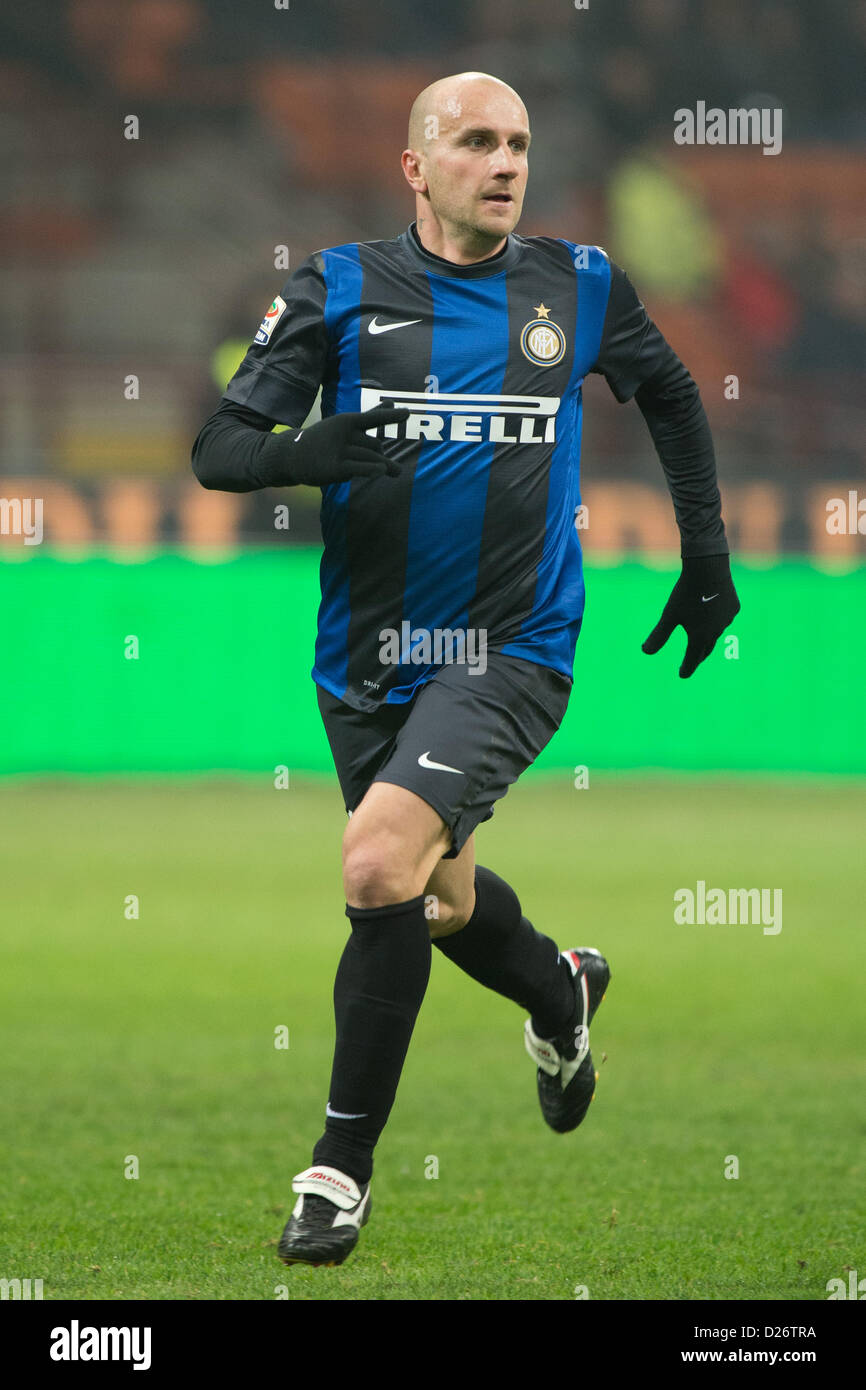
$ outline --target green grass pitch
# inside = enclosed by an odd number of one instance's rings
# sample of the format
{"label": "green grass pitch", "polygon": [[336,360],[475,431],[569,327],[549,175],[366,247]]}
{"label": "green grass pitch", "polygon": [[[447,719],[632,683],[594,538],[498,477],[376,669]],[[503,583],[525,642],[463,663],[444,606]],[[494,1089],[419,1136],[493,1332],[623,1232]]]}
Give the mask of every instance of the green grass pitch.
{"label": "green grass pitch", "polygon": [[[853,1266],[866,1276],[863,1029],[864,790],[857,783],[597,776],[588,789],[542,777],[520,783],[478,833],[479,859],[511,880],[531,921],[563,945],[596,945],[608,955],[614,978],[591,1031],[600,1082],[587,1121],[574,1135],[556,1136],[541,1121],[520,1009],[474,984],[437,953],[391,1122],[378,1148],[371,1221],[342,1269],[283,1268],[274,1250],[293,1201],[290,1185],[322,1127],[332,1049],[331,984],[347,926],[338,871],[343,816],[335,782],[296,783],[285,791],[251,781],[7,782],[0,790],[3,921],[0,966],[1,1277],[42,1279],[45,1299],[575,1299],[827,1299],[826,1282]],[[770,936],[758,925],[675,925],[672,894],[702,879],[710,886],[783,888],[783,930]],[[138,918],[124,916],[130,894],[139,897]],[[288,1028],[288,1048],[274,1047],[278,1027]]]}

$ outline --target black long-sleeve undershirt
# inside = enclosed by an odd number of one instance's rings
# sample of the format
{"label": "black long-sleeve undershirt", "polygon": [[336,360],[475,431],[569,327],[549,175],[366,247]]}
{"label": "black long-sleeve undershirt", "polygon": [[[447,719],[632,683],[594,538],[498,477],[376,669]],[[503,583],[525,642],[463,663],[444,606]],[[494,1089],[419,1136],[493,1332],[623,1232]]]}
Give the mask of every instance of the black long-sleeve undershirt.
{"label": "black long-sleeve undershirt", "polygon": [[712,435],[696,384],[681,362],[676,359],[658,375],[639,388],[634,398],[643,416],[656,448],[672,499],[681,539],[682,557],[728,554],[728,546],[721,514],[721,499],[718,487]]}
{"label": "black long-sleeve undershirt", "polygon": [[625,272],[612,262],[610,290],[602,337],[594,372],[604,375],[616,399],[622,404],[633,398],[641,411],[655,445],[673,502],[684,557],[729,553],[723,524],[712,435],[696,382],[646,312]]}
{"label": "black long-sleeve undershirt", "polygon": [[287,444],[280,433],[275,435],[270,433],[278,422],[248,408],[224,399],[217,411],[206,421],[192,448],[192,467],[196,477],[205,488],[233,492],[247,492],[274,485],[270,471],[277,467]]}

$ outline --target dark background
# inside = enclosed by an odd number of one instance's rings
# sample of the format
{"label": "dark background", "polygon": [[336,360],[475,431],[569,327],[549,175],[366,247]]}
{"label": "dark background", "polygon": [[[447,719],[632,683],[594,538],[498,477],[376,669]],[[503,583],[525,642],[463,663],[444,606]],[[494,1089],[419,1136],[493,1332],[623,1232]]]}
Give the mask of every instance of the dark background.
{"label": "dark background", "polygon": [[[297,0],[282,10],[263,0],[32,0],[3,6],[0,71],[2,115],[0,465],[20,491],[38,478],[47,501],[46,544],[275,542],[271,498],[196,499],[189,449],[287,272],[274,268],[274,247],[288,245],[291,268],[318,247],[395,235],[414,218],[414,203],[399,166],[411,100],[432,79],[469,68],[490,72],[515,86],[528,106],[533,133],[528,197],[518,231],[602,244],[628,270],[649,310],[697,379],[713,426],[729,531],[741,552],[863,553],[863,537],[826,537],[825,502],[863,479],[866,348],[866,99],[866,2],[826,0],[819,6],[767,0],[592,0],[585,11],[564,0],[441,0],[436,5]],[[662,476],[638,411],[617,406],[603,382],[592,378],[586,388],[585,500],[598,499],[595,542],[599,548],[651,549],[658,536],[637,491],[592,491],[628,480],[664,495]],[[722,107],[780,107],[783,112],[783,151],[676,145],[674,112],[702,101]],[[290,543],[316,537],[317,496],[294,492]],[[129,115],[139,118],[139,139],[123,137]],[[738,377],[739,399],[724,398],[728,376]],[[138,400],[123,393],[129,375],[139,377]],[[632,533],[622,519],[629,508],[639,514]]]}

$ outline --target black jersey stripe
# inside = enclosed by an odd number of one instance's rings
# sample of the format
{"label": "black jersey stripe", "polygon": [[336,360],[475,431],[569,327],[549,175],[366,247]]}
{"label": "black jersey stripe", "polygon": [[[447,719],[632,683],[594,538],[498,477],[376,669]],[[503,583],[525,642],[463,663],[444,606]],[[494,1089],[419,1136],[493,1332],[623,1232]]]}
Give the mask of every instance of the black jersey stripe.
{"label": "black jersey stripe", "polygon": [[[387,628],[401,629],[413,484],[422,444],[401,447],[401,476],[353,482],[347,517],[346,549],[350,578],[350,615],[347,635],[348,651],[347,680],[351,689],[369,693],[371,704],[378,704],[396,676],[394,668],[380,662],[381,632]],[[416,272],[387,243],[389,255],[376,244],[360,246],[362,271],[361,312],[357,325],[357,355],[360,386],[381,392],[400,390],[423,392],[428,389],[433,336],[433,301],[427,276]],[[398,328],[389,325],[421,320]],[[371,322],[378,331],[370,333]]]}
{"label": "black jersey stripe", "polygon": [[[484,518],[475,597],[470,608],[469,626],[487,631],[488,644],[503,643],[517,635],[524,620],[532,610],[537,580],[537,568],[543,551],[548,497],[551,451],[499,443],[492,465]],[[502,393],[547,396],[560,394],[561,383],[570,379],[573,360],[577,278],[567,248],[538,238],[533,244],[543,248],[544,256],[524,257],[508,276],[509,353]],[[520,345],[527,324],[547,318],[563,333],[566,353],[551,366],[531,361]],[[508,555],[509,584],[503,587],[503,556]]]}

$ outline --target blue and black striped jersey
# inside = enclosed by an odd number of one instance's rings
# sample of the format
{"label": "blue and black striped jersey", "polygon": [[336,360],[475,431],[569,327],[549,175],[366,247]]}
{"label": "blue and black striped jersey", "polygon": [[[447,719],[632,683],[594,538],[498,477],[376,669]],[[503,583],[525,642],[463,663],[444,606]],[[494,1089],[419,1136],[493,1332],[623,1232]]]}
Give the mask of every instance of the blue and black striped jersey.
{"label": "blue and black striped jersey", "polygon": [[[588,372],[602,372],[620,402],[644,390],[643,408],[666,467],[664,414],[651,414],[659,402],[688,417],[701,444],[670,467],[701,472],[702,489],[672,487],[686,554],[726,551],[709,433],[694,383],[650,319],[626,277],[601,248],[553,238],[510,235],[498,256],[462,267],[432,254],[420,244],[414,226],[392,240],[338,246],[312,254],[282,287],[226,393],[221,412],[260,428],[304,422],[321,384],[323,416],[390,403],[410,410],[405,422],[379,427],[380,441],[401,464],[399,477],[361,478],[323,488],[321,518],[324,545],[314,680],[359,710],[405,701],[439,669],[407,653],[398,661],[381,659],[384,632],[482,632],[487,646],[570,675],[584,608],[584,586],[578,530],[582,384]],[[201,478],[209,484],[245,489],[255,482]]]}

